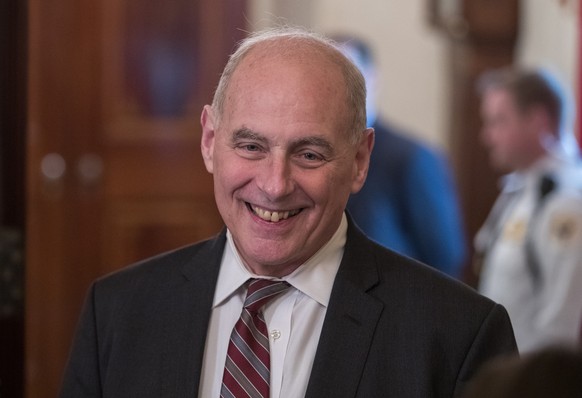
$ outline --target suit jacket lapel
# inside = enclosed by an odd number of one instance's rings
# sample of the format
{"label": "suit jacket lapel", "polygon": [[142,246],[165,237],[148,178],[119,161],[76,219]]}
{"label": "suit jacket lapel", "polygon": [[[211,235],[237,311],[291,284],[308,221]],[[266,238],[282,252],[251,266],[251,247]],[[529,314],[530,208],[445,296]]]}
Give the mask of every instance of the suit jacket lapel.
{"label": "suit jacket lapel", "polygon": [[166,298],[168,302],[163,308],[169,309],[165,315],[165,337],[163,341],[165,345],[160,378],[164,396],[187,396],[196,397],[199,386],[207,331],[212,308],[214,293],[225,242],[225,230],[217,238],[209,242],[197,253],[186,262],[182,270],[181,282],[167,291]]}
{"label": "suit jacket lapel", "polygon": [[354,225],[350,219],[346,249],[333,288],[314,362],[305,398],[313,398],[326,396],[341,397],[351,397],[355,396],[378,321],[384,305],[367,293],[379,280],[374,259],[372,245]]}

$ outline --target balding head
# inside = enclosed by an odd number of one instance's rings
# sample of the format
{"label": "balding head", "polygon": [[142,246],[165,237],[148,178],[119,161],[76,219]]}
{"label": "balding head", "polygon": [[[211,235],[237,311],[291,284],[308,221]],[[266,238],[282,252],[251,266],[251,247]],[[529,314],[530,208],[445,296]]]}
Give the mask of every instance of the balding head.
{"label": "balding head", "polygon": [[[356,66],[337,49],[334,42],[320,35],[297,28],[280,28],[260,32],[252,35],[242,41],[237,49],[231,56],[224,70],[216,90],[212,106],[214,110],[217,124],[223,119],[227,100],[232,93],[231,86],[234,76],[239,68],[244,69],[244,76],[256,66],[266,63],[278,62],[283,65],[294,64],[302,69],[307,73],[316,74],[329,83],[334,76],[340,76],[337,89],[345,99],[345,128],[350,137],[350,141],[355,144],[360,140],[361,134],[366,128],[366,91],[364,78]],[[337,95],[333,91],[321,94]]]}

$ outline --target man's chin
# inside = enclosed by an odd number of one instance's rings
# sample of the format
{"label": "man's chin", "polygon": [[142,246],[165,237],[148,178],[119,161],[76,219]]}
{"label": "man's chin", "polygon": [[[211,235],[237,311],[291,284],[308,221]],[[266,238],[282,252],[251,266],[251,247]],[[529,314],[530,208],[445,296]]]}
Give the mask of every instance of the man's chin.
{"label": "man's chin", "polygon": [[297,255],[299,250],[292,250],[274,247],[256,247],[251,249],[250,249],[244,259],[248,267],[254,272],[261,275],[283,276],[289,274],[300,265],[300,261]]}
{"label": "man's chin", "polygon": [[508,162],[503,159],[495,158],[490,158],[489,164],[492,169],[498,172],[505,173],[510,172],[513,170],[511,166]]}

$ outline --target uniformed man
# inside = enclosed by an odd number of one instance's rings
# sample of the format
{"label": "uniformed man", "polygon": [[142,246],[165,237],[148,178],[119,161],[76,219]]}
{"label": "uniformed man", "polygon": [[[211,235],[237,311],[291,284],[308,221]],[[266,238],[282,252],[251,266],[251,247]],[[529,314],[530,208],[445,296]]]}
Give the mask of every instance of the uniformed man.
{"label": "uniformed man", "polygon": [[543,71],[521,71],[504,69],[486,73],[478,82],[482,97],[481,110],[483,120],[482,139],[489,152],[491,165],[498,170],[512,173],[504,177],[502,191],[485,223],[476,236],[475,247],[482,265],[479,289],[481,293],[504,305],[507,309],[513,324],[518,346],[521,352],[536,350],[546,345],[560,343],[576,343],[582,315],[582,173],[576,143],[567,127],[567,101],[555,79]]}

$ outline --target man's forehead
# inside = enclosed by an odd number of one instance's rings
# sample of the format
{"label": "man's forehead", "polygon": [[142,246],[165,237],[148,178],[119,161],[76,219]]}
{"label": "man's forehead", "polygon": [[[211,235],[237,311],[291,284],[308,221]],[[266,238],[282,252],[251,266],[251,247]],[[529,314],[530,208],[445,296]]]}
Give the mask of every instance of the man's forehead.
{"label": "man's forehead", "polygon": [[259,131],[243,126],[243,127],[232,130],[230,137],[233,142],[249,140],[249,141],[262,142],[269,145],[282,145],[292,147],[303,145],[309,145],[313,146],[324,147],[331,150],[333,146],[328,137],[323,134],[319,134],[316,132],[309,132],[305,134],[295,134],[285,138],[280,135],[273,135]]}
{"label": "man's forehead", "polygon": [[332,125],[330,128],[337,129],[339,124],[344,125],[349,114],[346,82],[340,66],[326,55],[318,54],[307,58],[303,46],[293,46],[289,48],[260,47],[250,50],[235,69],[225,95],[223,119],[237,123],[249,123],[252,119],[264,122],[278,119],[286,123],[316,123],[321,122]]}
{"label": "man's forehead", "polygon": [[299,69],[310,70],[313,72],[322,71],[330,72],[334,71],[342,73],[336,57],[342,53],[334,49],[318,46],[308,43],[288,43],[284,41],[275,41],[272,43],[260,43],[248,51],[248,53],[242,58],[233,75],[244,73],[248,75],[249,71],[271,68],[275,69],[287,66]]}
{"label": "man's forehead", "polygon": [[515,99],[510,91],[504,88],[500,87],[493,87],[484,92],[484,99],[486,104],[490,104],[515,107],[516,103]]}
{"label": "man's forehead", "polygon": [[[247,95],[250,90],[260,92],[263,88],[269,91],[270,95],[282,94],[291,96],[309,93],[309,97],[329,97],[328,101],[337,98],[346,100],[346,82],[342,71],[338,65],[320,56],[316,58],[295,57],[290,54],[256,54],[252,53],[243,59],[233,74],[231,82],[227,90],[227,100],[234,97]],[[307,101],[311,98],[303,98]]]}

